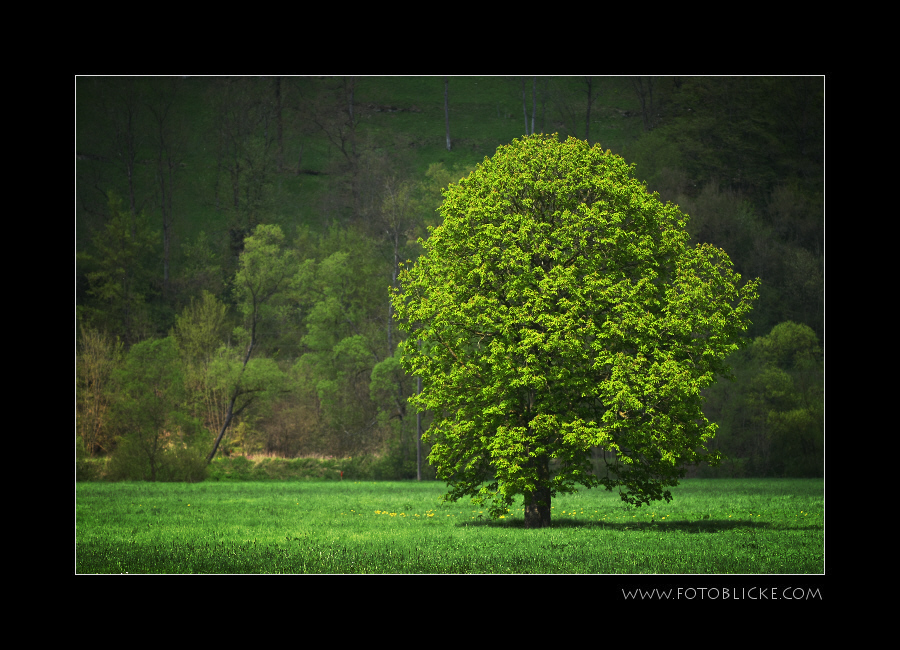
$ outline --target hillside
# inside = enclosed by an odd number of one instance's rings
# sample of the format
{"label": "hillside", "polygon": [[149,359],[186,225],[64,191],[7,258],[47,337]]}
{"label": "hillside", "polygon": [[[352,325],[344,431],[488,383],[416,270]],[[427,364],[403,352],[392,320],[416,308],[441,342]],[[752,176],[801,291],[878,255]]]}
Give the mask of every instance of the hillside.
{"label": "hillside", "polygon": [[[234,282],[245,240],[259,224],[277,225],[299,261],[309,260],[309,283],[283,306],[292,316],[268,328],[256,351],[292,377],[292,398],[278,397],[236,419],[232,444],[277,453],[344,453],[394,444],[408,463],[414,425],[403,404],[371,384],[375,367],[393,358],[399,335],[390,322],[386,288],[396,282],[397,262],[417,256],[417,242],[437,220],[440,191],[512,139],[533,131],[585,138],[623,156],[650,188],[688,213],[691,237],[724,248],[744,278],[761,277],[762,285],[749,336],[764,337],[785,321],[809,327],[819,345],[824,345],[824,79],[820,77],[450,77],[372,77],[150,77],[80,77],[76,79],[76,327],[123,343],[122,355],[138,342],[169,335],[208,293],[225,311],[211,348],[236,341],[240,300]],[[190,410],[212,436],[219,418],[195,405]],[[352,338],[359,354],[338,364],[335,350],[346,350]],[[401,395],[414,389],[410,378],[390,375]],[[99,453],[116,447],[110,440],[87,445]],[[344,315],[327,311],[340,298]]]}

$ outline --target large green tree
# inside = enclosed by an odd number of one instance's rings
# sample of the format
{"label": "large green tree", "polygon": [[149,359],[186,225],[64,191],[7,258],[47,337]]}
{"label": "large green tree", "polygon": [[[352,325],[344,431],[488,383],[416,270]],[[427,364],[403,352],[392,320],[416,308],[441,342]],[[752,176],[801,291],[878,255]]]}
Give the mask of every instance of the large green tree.
{"label": "large green tree", "polygon": [[[404,343],[403,362],[407,371],[422,378],[422,392],[411,401],[435,415],[425,439],[433,443],[429,459],[450,487],[446,500],[471,495],[478,504],[489,500],[493,516],[504,514],[518,494],[524,495],[526,527],[549,526],[551,498],[558,492],[572,492],[577,484],[618,488],[624,501],[637,505],[671,497],[670,490],[684,474],[684,464],[717,459],[705,447],[717,428],[702,415],[700,390],[728,371],[724,358],[741,345],[757,283],[741,283],[725,252],[708,245],[688,246],[687,217],[675,206],[649,194],[624,159],[572,137],[561,143],[555,136],[539,135],[513,141],[444,193],[443,222],[423,244],[425,253],[400,275],[401,289],[394,292],[396,314],[410,338]],[[598,478],[591,465],[592,447],[601,449],[608,465]]]}

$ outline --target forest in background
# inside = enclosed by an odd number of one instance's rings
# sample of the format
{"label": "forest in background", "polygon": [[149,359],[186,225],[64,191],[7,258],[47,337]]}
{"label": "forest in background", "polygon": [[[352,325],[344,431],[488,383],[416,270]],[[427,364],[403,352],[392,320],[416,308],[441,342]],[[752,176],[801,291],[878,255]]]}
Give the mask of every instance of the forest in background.
{"label": "forest in background", "polygon": [[715,444],[731,458],[707,476],[821,476],[824,450],[824,77],[146,77],[77,77],[76,84],[76,444],[80,455],[109,457],[119,475],[165,480],[204,463],[215,447],[218,454],[266,454],[285,457],[378,455],[399,478],[415,477],[417,422],[405,399],[416,389],[415,379],[404,375],[396,355],[401,336],[391,318],[387,287],[396,286],[398,265],[419,255],[417,240],[438,223],[442,189],[464,176],[500,145],[533,131],[569,135],[600,144],[635,164],[637,176],[688,215],[691,238],[724,248],[743,277],[763,279],[747,349],[733,356],[734,381],[722,380],[707,391],[706,415],[721,426]]}

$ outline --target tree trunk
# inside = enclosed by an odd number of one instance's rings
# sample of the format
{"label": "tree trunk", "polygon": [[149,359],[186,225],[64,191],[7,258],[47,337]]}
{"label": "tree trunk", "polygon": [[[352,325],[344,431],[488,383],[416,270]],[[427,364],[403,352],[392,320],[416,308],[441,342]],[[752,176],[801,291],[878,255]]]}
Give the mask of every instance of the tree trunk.
{"label": "tree trunk", "polygon": [[276,158],[277,170],[279,174],[283,172],[283,112],[281,88],[282,77],[276,77],[275,82],[276,106],[277,142],[277,149]]}
{"label": "tree trunk", "polygon": [[216,439],[213,447],[206,460],[207,464],[211,463],[217,452],[219,445],[233,418],[233,408],[238,395],[235,394],[230,401],[228,406],[225,420]]}
{"label": "tree trunk", "polygon": [[[549,527],[551,523],[551,503],[550,480],[549,457],[546,454],[530,458],[528,464],[529,468],[535,470],[536,485],[535,490],[524,492],[525,520],[525,528],[538,528]],[[526,421],[530,421],[534,414],[534,392],[529,390],[526,414]],[[533,439],[534,431],[529,425],[528,430],[528,439]]]}
{"label": "tree trunk", "polygon": [[524,77],[521,78],[522,95],[523,111],[525,123],[525,136],[529,135],[528,128],[528,118],[526,104],[526,94]]}
{"label": "tree trunk", "polygon": [[171,229],[171,225],[167,217],[164,214],[163,231],[163,284],[162,291],[164,299],[167,298],[169,279],[170,251]]}
{"label": "tree trunk", "polygon": [[653,126],[653,115],[654,109],[653,104],[652,93],[653,77],[648,77],[648,82],[647,89],[645,90],[642,77],[632,77],[631,79],[633,88],[638,96],[641,106],[641,112],[644,131],[649,132]]}
{"label": "tree trunk", "polygon": [[590,120],[592,100],[593,99],[592,92],[592,77],[588,77],[586,80],[587,86],[587,93],[588,99],[587,103],[586,126],[586,131],[585,140],[590,144],[589,136],[590,126]]}
{"label": "tree trunk", "polygon": [[[421,444],[422,434],[421,411],[417,411],[417,435],[416,439],[417,453],[417,480],[422,481],[422,476],[421,472],[422,468],[422,449]],[[421,378],[420,375],[417,379],[417,394],[421,394],[422,389],[421,386]]]}
{"label": "tree trunk", "polygon": [[166,195],[167,212],[164,257],[165,262],[164,283],[164,295],[166,295],[168,290],[170,270],[170,252],[171,242],[174,232],[174,218],[173,203],[174,181],[174,172],[176,163],[170,155],[166,165],[166,172],[168,179],[168,191]]}
{"label": "tree trunk", "polygon": [[538,528],[549,527],[551,523],[551,498],[549,484],[550,479],[549,464],[549,459],[545,456],[534,460],[537,466],[539,483],[538,487],[532,492],[525,492],[524,496],[525,510],[525,528]]}
{"label": "tree trunk", "polygon": [[136,240],[136,222],[137,214],[136,207],[135,184],[136,146],[134,133],[135,127],[134,110],[130,105],[127,109],[127,122],[125,138],[125,161],[124,161],[128,183],[128,188],[130,211],[132,219],[132,240]]}
{"label": "tree trunk", "polygon": [[541,129],[542,133],[546,133],[545,122],[545,115],[546,101],[548,92],[548,88],[549,80],[545,77],[542,92],[542,112]]}
{"label": "tree trunk", "polygon": [[[212,449],[207,458],[207,464],[211,463],[216,454],[218,447],[235,414],[234,407],[237,399],[241,394],[241,383],[244,372],[251,357],[255,342],[255,334],[256,324],[254,319],[251,329],[251,339],[240,373],[238,380],[228,405],[225,420]],[[246,404],[237,411],[240,413],[246,405]]]}
{"label": "tree trunk", "polygon": [[532,107],[531,134],[533,135],[535,131],[535,124],[536,102],[536,77],[533,77]]}
{"label": "tree trunk", "polygon": [[356,81],[356,77],[350,77],[348,98],[348,108],[350,135],[350,141],[354,164],[354,170],[357,157],[355,137],[355,127],[354,104],[355,87]]}
{"label": "tree trunk", "polygon": [[390,297],[388,301],[387,336],[387,357],[392,356],[392,323],[393,313],[392,302]]}
{"label": "tree trunk", "polygon": [[445,90],[444,94],[445,98],[445,116],[446,138],[446,146],[448,151],[452,150],[451,149],[451,144],[449,124],[449,113],[448,90],[448,86],[449,82],[447,77],[445,77]]}

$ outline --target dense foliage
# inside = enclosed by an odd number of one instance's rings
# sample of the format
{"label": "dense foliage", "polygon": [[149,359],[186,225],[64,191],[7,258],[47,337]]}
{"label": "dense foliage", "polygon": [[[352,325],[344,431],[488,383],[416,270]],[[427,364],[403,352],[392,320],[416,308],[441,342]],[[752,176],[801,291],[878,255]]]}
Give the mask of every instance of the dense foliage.
{"label": "dense foliage", "polygon": [[[676,485],[685,464],[717,459],[703,450],[716,431],[702,413],[700,391],[726,372],[725,357],[738,349],[758,283],[741,284],[724,252],[707,245],[687,246],[686,220],[676,207],[648,194],[624,159],[572,137],[561,143],[556,136],[530,136],[504,146],[446,193],[441,209],[443,221],[423,244],[425,250],[414,266],[401,274],[402,291],[395,292],[395,308],[410,336],[404,348],[403,364],[411,374],[423,377],[422,392],[411,401],[435,414],[425,439],[433,444],[429,459],[450,485],[449,499],[471,494],[480,502],[490,500],[493,515],[501,516],[521,493],[526,497],[526,525],[549,525],[551,496],[573,490],[575,483],[620,489],[623,500],[639,505],[671,496],[666,487]],[[589,458],[594,447],[611,456],[607,474],[595,477]],[[557,471],[551,473],[550,459],[560,462]]]}
{"label": "dense foliage", "polygon": [[[196,445],[208,454],[223,431],[217,454],[350,456],[375,452],[390,457],[399,477],[415,477],[417,426],[406,400],[416,391],[415,380],[400,367],[397,349],[405,335],[397,330],[386,288],[399,286],[399,260],[416,260],[427,226],[439,225],[440,190],[469,173],[477,162],[523,133],[554,131],[601,144],[636,165],[636,176],[688,214],[691,243],[703,242],[725,250],[742,276],[763,279],[749,334],[760,338],[785,321],[806,325],[824,346],[823,84],[822,78],[450,78],[447,86],[442,78],[113,78],[76,78],[76,400],[79,455],[113,455],[130,432],[111,411],[117,399],[114,372],[137,343],[174,336],[185,390],[177,410],[200,424]],[[248,296],[240,281],[241,261],[259,226],[281,230],[277,249],[291,257],[290,279],[262,309],[249,361]],[[720,450],[739,459],[755,457],[748,444],[730,449],[734,404],[748,413],[747,384],[739,379],[759,360],[739,355],[732,361],[739,380],[728,394],[709,393],[712,420],[724,423]],[[741,461],[744,472],[800,471],[819,460],[780,462],[779,453],[803,454],[808,445],[768,446],[772,463]],[[753,418],[757,439],[800,420],[761,416]],[[257,366],[269,380],[235,397],[237,381]],[[225,425],[233,397],[232,421]]]}
{"label": "dense foliage", "polygon": [[155,481],[159,480],[194,481],[204,479],[205,469],[197,439],[200,424],[181,408],[185,403],[185,384],[176,342],[170,337],[165,339],[149,340],[134,345],[127,354],[122,365],[114,375],[116,390],[111,411],[116,428],[124,433],[110,467],[110,473],[119,479]]}
{"label": "dense foliage", "polygon": [[721,425],[714,446],[727,451],[729,458],[717,471],[706,471],[711,475],[735,477],[748,476],[807,477],[824,476],[824,374],[823,353],[812,329],[806,325],[786,322],[775,326],[768,335],[756,338],[752,345],[734,357],[736,376],[734,383],[721,383],[708,390],[706,413]]}

